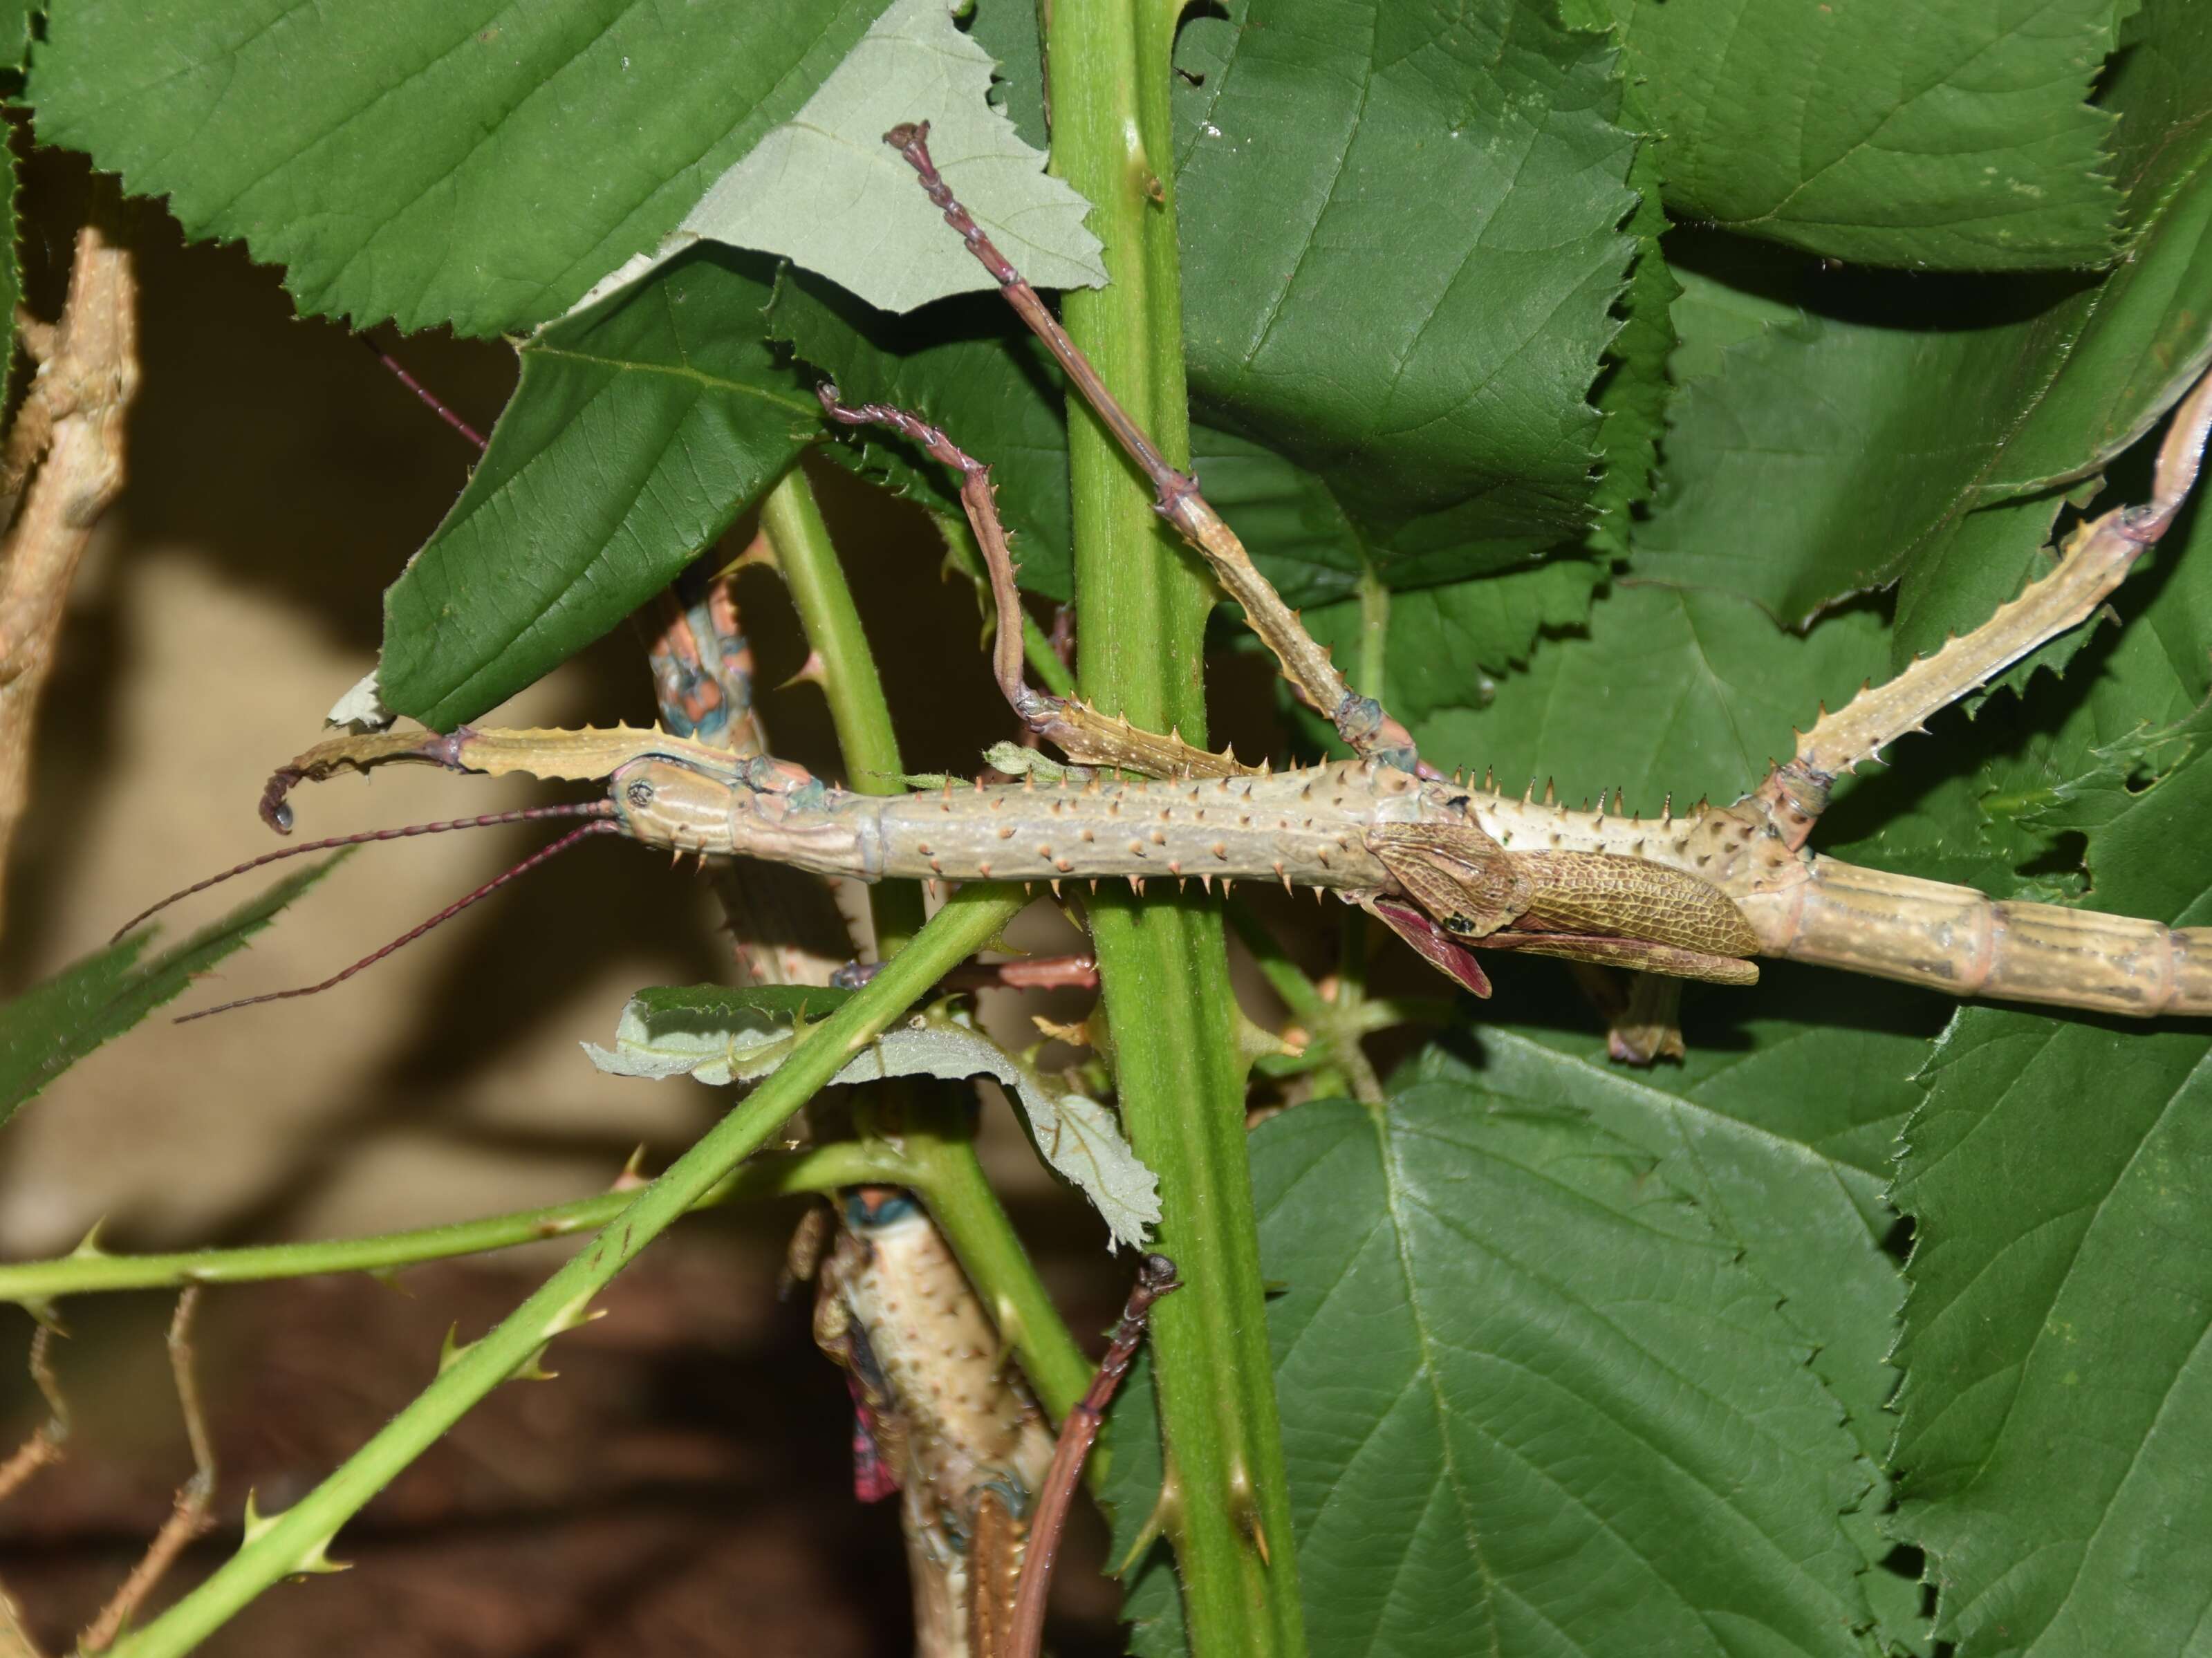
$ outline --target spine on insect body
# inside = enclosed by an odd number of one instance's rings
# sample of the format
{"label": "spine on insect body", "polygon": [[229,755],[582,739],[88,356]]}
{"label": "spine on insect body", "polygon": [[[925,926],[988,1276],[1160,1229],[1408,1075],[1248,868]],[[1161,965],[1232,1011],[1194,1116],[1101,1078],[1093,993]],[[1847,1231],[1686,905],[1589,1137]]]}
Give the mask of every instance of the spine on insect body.
{"label": "spine on insect body", "polygon": [[863,1187],[848,1194],[836,1244],[822,1264],[814,1327],[818,1344],[850,1374],[871,1459],[880,1459],[889,1485],[871,1485],[866,1497],[901,1492],[915,1599],[917,1653],[935,1658],[998,1650],[1025,1553],[1030,1511],[1052,1460],[1054,1438],[1006,1357],[1002,1343],[943,1238],[908,1194]]}
{"label": "spine on insect body", "polygon": [[1745,903],[1745,911],[1766,945],[1764,953],[1911,983],[1954,995],[2060,1005],[2134,1017],[2212,1015],[2212,928],[2172,928],[2153,921],[2033,902],[1993,901],[1973,889],[1876,871],[1816,856],[1808,880]]}
{"label": "spine on insect body", "polygon": [[1257,878],[1297,885],[1364,888],[1388,879],[1365,844],[1366,829],[1394,803],[1418,811],[1419,783],[1408,774],[1348,763],[1269,777],[1238,777],[1184,781],[1094,780],[1028,788],[1001,788],[909,797],[884,806],[880,814],[885,875],[1035,881],[1071,878]]}
{"label": "spine on insect body", "polygon": [[1376,822],[1440,811],[1432,788],[1411,774],[1356,762],[1282,774],[1175,781],[1085,779],[1038,785],[951,789],[890,798],[856,795],[817,785],[789,794],[722,789],[714,798],[713,825],[680,798],[683,777],[662,777],[650,802],[624,812],[638,838],[682,850],[764,858],[827,874],[898,878],[1048,882],[1063,879],[1262,879],[1291,885],[1364,890],[1386,885],[1389,878],[1364,841]]}

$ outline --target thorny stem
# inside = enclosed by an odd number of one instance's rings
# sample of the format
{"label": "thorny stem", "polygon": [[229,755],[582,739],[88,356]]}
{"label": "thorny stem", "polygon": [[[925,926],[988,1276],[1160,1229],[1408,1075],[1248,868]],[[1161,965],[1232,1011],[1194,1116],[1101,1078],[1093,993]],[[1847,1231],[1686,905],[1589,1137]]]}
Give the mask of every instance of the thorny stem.
{"label": "thorny stem", "polygon": [[[915,1087],[908,1096],[915,1121],[907,1139],[908,1169],[903,1175],[850,1177],[837,1184],[897,1183],[919,1190],[1036,1389],[1049,1402],[1082,1368],[1082,1354],[1059,1316],[982,1172],[969,1133],[941,1121],[942,1090]],[[900,793],[904,769],[889,712],[849,589],[803,474],[794,468],[770,495],[763,519],[813,649],[819,654],[847,770],[863,792]],[[921,926],[920,887],[894,881],[872,888],[879,960],[889,962],[901,942],[899,929]]]}
{"label": "thorny stem", "polygon": [[[822,662],[822,677],[851,787],[862,793],[896,795],[905,792],[904,770],[881,682],[846,577],[805,471],[795,465],[771,490],[762,506],[762,524],[811,646]],[[921,889],[912,883],[878,884],[871,892],[878,957],[887,961],[915,935],[924,920]]]}
{"label": "thorny stem", "polygon": [[[1369,922],[1365,911],[1348,905],[1341,919],[1334,1010],[1340,1033],[1339,1056],[1352,1095],[1371,1111],[1381,1111],[1385,1102],[1380,1080],[1360,1045],[1360,1035],[1352,1017],[1364,996],[1368,963]],[[1363,563],[1358,588],[1360,618],[1358,646],[1358,681],[1379,692],[1384,685],[1390,594],[1370,564]]]}
{"label": "thorny stem", "polygon": [[[1193,1650],[1203,1658],[1302,1653],[1304,1641],[1244,1133],[1243,1078],[1220,914],[1211,903],[1150,902],[1103,894],[1090,904],[1122,1119],[1135,1149],[1159,1177],[1164,1215],[1158,1243],[1181,1264],[1194,1287],[1163,1306],[1152,1337],[1165,1465],[1185,1494],[1170,1521]],[[1055,0],[1047,40],[1054,121],[1051,168],[1096,205],[1090,222],[1103,240],[1112,283],[1064,296],[1065,331],[1172,462],[1187,457],[1188,425],[1168,98],[1176,9],[1123,0]],[[1082,692],[1103,712],[1200,742],[1205,724],[1201,649],[1212,586],[1162,531],[1150,483],[1136,477],[1099,419],[1072,402],[1068,422]]]}
{"label": "thorny stem", "polygon": [[880,976],[816,1027],[784,1065],[640,1194],[582,1250],[485,1336],[460,1351],[428,1387],[347,1461],[293,1507],[261,1522],[233,1558],[161,1617],[112,1649],[126,1658],[162,1658],[187,1652],[256,1596],[288,1576],[328,1569],[327,1550],[339,1527],[495,1387],[530,1367],[549,1339],[588,1320],[590,1302],[653,1237],[694,1206],[949,968],[997,935],[1023,902],[997,888],[971,886],[957,893]]}
{"label": "thorny stem", "polygon": [[[919,1192],[1036,1390],[1048,1403],[1081,1385],[1083,1356],[1050,1300],[982,1172],[965,1120],[950,1122],[943,1089],[909,1085],[904,1091],[909,1114],[898,1165],[866,1172],[853,1169],[823,1189],[860,1184],[899,1184]],[[848,775],[866,779],[872,767],[890,780],[881,792],[899,793],[903,767],[888,708],[847,582],[803,475],[795,467],[769,498],[763,519],[812,647],[819,654]],[[880,962],[891,958],[908,900],[914,927],[921,925],[919,889],[893,882],[871,890]],[[823,1149],[846,1151],[853,1162],[890,1151],[879,1141]]]}
{"label": "thorny stem", "polygon": [[1055,1452],[1030,1517],[1030,1539],[1022,1568],[1006,1649],[1007,1658],[1035,1658],[1040,1650],[1051,1580],[1073,1489],[1102,1426],[1105,1411],[1135,1357],[1154,1303],[1181,1288],[1173,1260],[1153,1253],[1142,1258],[1139,1275],[1094,1378],[1079,1400],[1066,1412]]}
{"label": "thorny stem", "polygon": [[[412,1265],[502,1249],[574,1235],[604,1224],[621,1213],[635,1197],[633,1186],[568,1202],[422,1229],[362,1237],[165,1254],[125,1254],[97,1250],[0,1266],[0,1298],[40,1312],[65,1297],[90,1293],[268,1281],[346,1272],[386,1273]],[[853,1183],[920,1184],[924,1177],[887,1145],[840,1141],[800,1153],[769,1153],[751,1158],[692,1206],[695,1211],[731,1203],[836,1189]]]}

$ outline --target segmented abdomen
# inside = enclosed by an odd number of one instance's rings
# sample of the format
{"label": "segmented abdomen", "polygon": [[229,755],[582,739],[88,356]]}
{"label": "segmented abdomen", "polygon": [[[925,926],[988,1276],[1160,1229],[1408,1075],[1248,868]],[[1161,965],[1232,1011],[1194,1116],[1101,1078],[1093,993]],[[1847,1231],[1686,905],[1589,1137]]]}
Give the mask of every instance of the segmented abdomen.
{"label": "segmented abdomen", "polygon": [[1776,899],[1776,914],[1746,906],[1761,933],[1779,933],[1766,952],[1924,986],[1951,994],[2063,1005],[2137,1017],[2212,1014],[2212,928],[2172,929],[2158,922],[2045,904],[1992,901],[1977,890],[1815,858],[1810,880]]}

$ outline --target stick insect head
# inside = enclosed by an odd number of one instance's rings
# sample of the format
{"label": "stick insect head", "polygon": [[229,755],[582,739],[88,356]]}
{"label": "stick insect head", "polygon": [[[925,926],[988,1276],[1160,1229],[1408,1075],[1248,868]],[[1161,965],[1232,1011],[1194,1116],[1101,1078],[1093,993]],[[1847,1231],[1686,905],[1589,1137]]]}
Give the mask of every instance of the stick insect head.
{"label": "stick insect head", "polygon": [[710,853],[729,850],[732,787],[727,776],[715,777],[683,761],[649,755],[620,766],[609,777],[609,794],[619,832],[641,842],[680,853]]}

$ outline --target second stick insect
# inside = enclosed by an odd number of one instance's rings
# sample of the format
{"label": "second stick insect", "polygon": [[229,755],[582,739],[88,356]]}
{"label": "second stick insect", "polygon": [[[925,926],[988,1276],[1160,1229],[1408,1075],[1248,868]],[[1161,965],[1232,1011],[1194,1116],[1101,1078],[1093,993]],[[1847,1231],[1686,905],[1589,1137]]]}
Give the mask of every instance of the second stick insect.
{"label": "second stick insect", "polygon": [[1532,954],[1724,984],[1754,983],[1761,956],[1819,963],[1945,992],[2149,1017],[2212,1014],[2212,932],[2042,904],[1993,901],[1976,890],[1854,866],[1808,852],[1805,844],[1837,780],[2048,640],[2082,623],[2172,524],[2195,479],[2212,418],[2212,380],[2199,384],[2173,416],[2148,504],[2111,510],[2075,531],[2052,569],[1983,624],[1811,726],[1790,758],[1732,805],[1633,816],[1443,776],[1421,761],[1405,727],[1345,682],[1188,475],[1170,465],[1116,401],[1036,293],[993,245],[937,173],[921,123],[886,134],[936,206],[1155,489],[1158,510],[1203,557],[1304,700],[1328,720],[1357,759],[1283,772],[1250,767],[1035,689],[1024,678],[1016,570],[984,465],[913,413],[881,404],[847,405],[830,385],[818,389],[829,420],[893,428],[960,477],[962,501],[988,563],[998,616],[994,672],[1015,714],[1073,763],[1053,780],[880,798],[840,790],[786,762],[733,759],[726,750],[657,730],[478,731],[338,737],[308,750],[272,777],[262,809],[273,828],[290,828],[289,789],[343,768],[416,760],[471,772],[607,780],[605,800],[541,811],[592,819],[557,843],[611,832],[681,853],[757,858],[845,878],[1063,883],[1260,880],[1329,892],[1370,912],[1462,987],[1487,995],[1480,950]]}

